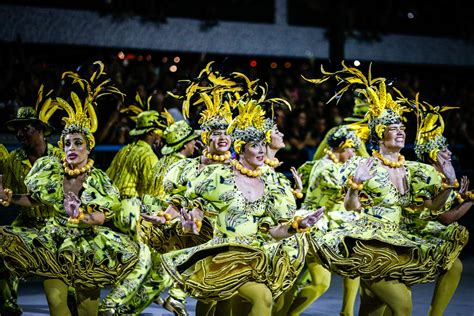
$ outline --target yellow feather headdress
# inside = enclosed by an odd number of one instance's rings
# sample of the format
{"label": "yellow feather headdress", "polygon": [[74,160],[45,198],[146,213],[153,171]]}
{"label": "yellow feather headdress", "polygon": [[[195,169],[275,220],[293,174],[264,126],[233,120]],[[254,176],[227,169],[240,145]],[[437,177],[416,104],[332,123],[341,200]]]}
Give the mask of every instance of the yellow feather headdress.
{"label": "yellow feather headdress", "polygon": [[414,106],[417,120],[417,131],[415,143],[415,153],[420,161],[425,161],[427,156],[434,161],[437,161],[437,156],[438,152],[442,151],[448,147],[447,141],[443,134],[445,128],[445,124],[441,113],[453,109],[458,109],[458,107],[450,107],[446,106],[442,107],[438,106],[434,106],[426,102],[419,102],[419,93],[417,93],[415,99],[408,101]]}
{"label": "yellow feather headdress", "polygon": [[202,106],[198,123],[200,124],[202,131],[201,137],[203,142],[207,145],[210,132],[214,130],[226,130],[232,120],[232,110],[236,108],[238,101],[245,95],[252,95],[256,93],[256,87],[258,80],[252,81],[243,74],[236,72],[226,75],[212,68],[214,62],[210,61],[207,65],[199,74],[195,80],[186,80],[188,86],[184,96],[171,95],[176,98],[183,99],[183,113],[184,117],[189,118],[190,106]]}
{"label": "yellow feather headdress", "polygon": [[244,101],[242,100],[238,105],[238,113],[233,120],[227,129],[227,133],[231,135],[234,143],[234,148],[237,153],[241,153],[242,146],[246,143],[253,141],[263,141],[265,138],[265,131],[264,127],[265,123],[265,110],[258,104],[257,100]]}
{"label": "yellow feather headdress", "polygon": [[321,70],[323,77],[319,79],[308,79],[303,77],[304,80],[316,84],[320,84],[331,78],[335,78],[339,85],[343,85],[327,103],[335,99],[339,101],[341,96],[351,88],[355,88],[355,92],[360,94],[368,104],[368,110],[363,121],[367,121],[370,131],[370,137],[373,145],[377,145],[377,140],[382,138],[385,130],[386,126],[404,120],[403,115],[411,110],[406,105],[405,99],[400,91],[394,87],[392,87],[398,96],[395,101],[387,90],[385,83],[386,79],[381,77],[372,78],[371,65],[369,67],[367,78],[358,68],[347,67],[343,61],[342,63],[343,69],[332,73],[324,70],[322,65]]}
{"label": "yellow feather headdress", "polygon": [[64,147],[62,142],[64,134],[77,133],[82,133],[87,137],[89,149],[95,146],[95,140],[92,134],[97,130],[98,124],[95,107],[97,107],[97,100],[102,97],[108,95],[118,95],[123,99],[124,94],[112,84],[111,79],[107,79],[103,78],[106,74],[104,70],[104,65],[101,61],[97,61],[92,64],[98,66],[89,79],[84,79],[77,72],[67,71],[62,74],[62,79],[69,78],[73,80],[71,84],[77,84],[81,89],[80,94],[85,95],[82,99],[76,92],[72,91],[70,95],[72,103],[72,105],[67,101],[59,97],[49,104],[44,104],[41,109],[39,115],[41,120],[48,121],[55,111],[60,110],[66,111],[67,116],[62,118],[66,124],[59,142],[60,149]]}
{"label": "yellow feather headdress", "polygon": [[188,83],[184,96],[178,96],[168,92],[168,94],[178,99],[183,99],[182,111],[185,118],[189,118],[190,105],[198,105],[204,103],[208,110],[205,115],[200,118],[202,123],[214,115],[223,113],[227,114],[228,108],[232,109],[236,107],[235,102],[240,99],[242,94],[254,94],[258,80],[252,81],[243,74],[235,72],[227,76],[216,70],[212,69],[213,61],[210,61],[207,65],[199,74],[197,78],[193,80],[182,80],[180,81]]}

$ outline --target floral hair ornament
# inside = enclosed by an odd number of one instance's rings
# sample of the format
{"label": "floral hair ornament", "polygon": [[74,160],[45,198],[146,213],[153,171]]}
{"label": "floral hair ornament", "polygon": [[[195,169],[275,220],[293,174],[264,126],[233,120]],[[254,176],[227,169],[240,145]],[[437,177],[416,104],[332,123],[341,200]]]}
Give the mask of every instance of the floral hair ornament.
{"label": "floral hair ornament", "polygon": [[417,130],[415,144],[415,153],[420,161],[425,161],[427,157],[436,162],[437,160],[437,154],[441,151],[445,150],[448,146],[447,140],[443,135],[445,124],[441,113],[453,109],[458,109],[458,107],[450,107],[446,106],[442,107],[438,106],[434,106],[426,102],[419,102],[419,93],[417,93],[415,99],[409,102],[414,106],[417,120]]}
{"label": "floral hair ornament", "polygon": [[97,129],[98,123],[95,107],[97,107],[97,100],[107,95],[119,95],[123,100],[124,94],[112,84],[111,79],[107,79],[103,78],[106,74],[104,70],[104,65],[101,61],[97,61],[92,64],[98,67],[93,73],[89,79],[83,79],[77,72],[67,71],[62,74],[62,79],[69,78],[73,80],[73,83],[80,87],[79,94],[83,95],[82,99],[75,91],[71,91],[70,97],[72,101],[72,105],[67,101],[57,96],[56,100],[48,104],[44,104],[40,112],[40,119],[47,122],[57,109],[61,109],[67,112],[67,116],[62,119],[66,124],[63,130],[58,144],[60,148],[63,148],[63,142],[64,136],[68,134],[79,133],[84,134],[89,150],[95,146],[95,140],[93,134]]}

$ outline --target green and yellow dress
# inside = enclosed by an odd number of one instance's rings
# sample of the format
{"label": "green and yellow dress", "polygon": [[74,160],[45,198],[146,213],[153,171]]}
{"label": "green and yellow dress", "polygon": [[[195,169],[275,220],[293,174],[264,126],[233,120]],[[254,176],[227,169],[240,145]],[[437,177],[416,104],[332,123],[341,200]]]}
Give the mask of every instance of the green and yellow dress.
{"label": "green and yellow dress", "polygon": [[154,180],[154,188],[151,194],[163,200],[166,196],[164,185],[164,179],[170,168],[173,164],[181,160],[186,159],[186,157],[180,153],[175,152],[164,156],[160,158],[153,168],[152,172]]}
{"label": "green and yellow dress", "polygon": [[359,217],[358,212],[348,211],[344,209],[344,195],[342,191],[340,170],[341,164],[334,163],[331,159],[325,157],[314,162],[308,181],[308,186],[305,199],[302,205],[303,209],[315,210],[321,207],[325,208],[323,217],[318,222],[318,228],[324,231],[340,227],[346,222],[353,221]]}
{"label": "green and yellow dress", "polygon": [[299,167],[297,171],[301,175],[302,187],[303,185],[302,192],[303,194],[307,194],[307,190],[309,186],[311,170],[316,162],[316,160],[312,160],[314,161],[307,161]]}
{"label": "green and yellow dress", "polygon": [[[164,200],[157,199],[153,197],[147,196],[144,199],[144,208],[149,213],[154,213],[172,203],[181,207],[187,208],[191,203],[185,196],[187,186],[188,182],[196,178],[200,171],[201,167],[201,157],[195,158],[186,158],[176,161],[166,169],[167,171],[164,176],[162,182],[164,193]],[[156,227],[144,221],[142,223],[142,232],[143,238],[147,239],[150,246],[162,254],[173,250],[186,248],[200,244],[205,242],[212,238],[212,226],[209,221],[205,220],[202,227],[199,235],[182,232],[180,221],[175,220],[169,227],[164,227],[160,231]]]}
{"label": "green and yellow dress", "polygon": [[[7,157],[4,162],[3,187],[12,189],[14,194],[24,194],[28,192],[24,182],[27,175],[30,171],[32,167],[26,152],[23,148],[19,148],[12,151]],[[11,225],[14,226],[34,228],[41,229],[44,225],[46,220],[53,215],[53,211],[51,207],[46,207],[43,205],[29,208],[25,207],[19,207],[19,215]],[[61,157],[61,150],[48,143],[45,156]]]}
{"label": "green and yellow dress", "polygon": [[[282,292],[291,287],[302,268],[307,247],[305,239],[298,234],[280,241],[274,240],[268,232],[267,228],[289,220],[293,217],[295,210],[295,203],[289,188],[281,187],[275,175],[264,173],[262,179],[265,184],[265,192],[257,201],[248,201],[236,185],[233,168],[229,165],[215,165],[206,166],[193,181],[189,182],[187,196],[199,203],[206,216],[215,218],[216,227],[213,239],[201,245],[168,253],[162,258],[164,268],[186,292],[197,299],[208,302],[228,299],[237,294],[238,288],[248,282],[257,282],[267,285],[274,297],[278,297]],[[283,204],[284,200],[292,203]]]}
{"label": "green and yellow dress", "polygon": [[433,244],[437,244],[443,247],[447,248],[446,253],[450,255],[445,257],[441,264],[442,269],[447,270],[455,259],[459,256],[462,250],[467,243],[469,238],[469,233],[467,228],[455,222],[447,225],[440,223],[437,219],[438,215],[449,210],[457,203],[456,198],[456,191],[453,190],[443,208],[436,211],[425,209],[420,210],[409,208],[403,210],[400,227],[411,234],[416,235],[425,240]]}
{"label": "green and yellow dress", "polygon": [[[25,178],[30,171],[32,167],[24,148],[21,147],[14,150],[2,158],[3,187],[11,189],[14,194],[24,194],[28,192],[24,182]],[[10,226],[12,230],[20,227],[41,230],[53,214],[53,208],[43,205],[33,207],[16,207],[18,215]],[[17,290],[19,282],[15,274],[10,273],[3,263],[0,266],[0,305],[5,304],[2,302],[11,302],[16,305]],[[48,143],[47,144],[45,156],[51,156],[60,157],[61,153],[60,149]]]}
{"label": "green and yellow dress", "polygon": [[[375,160],[370,172],[375,176],[364,183],[364,188],[361,194],[364,198],[363,208],[360,213],[360,218],[317,238],[315,243],[310,245],[315,248],[325,267],[341,275],[353,278],[359,276],[364,280],[377,281],[382,279],[391,280],[397,280],[408,285],[432,281],[440,271],[450,266],[456,258],[451,257],[452,246],[450,242],[434,243],[404,230],[400,226],[403,209],[415,204],[419,203],[420,199],[433,199],[441,189],[441,179],[433,167],[421,163],[405,161],[406,178],[408,190],[402,194],[391,182],[389,172],[379,160]],[[349,176],[353,174],[358,165],[368,158],[354,157],[341,167],[341,185],[345,185]]]}
{"label": "green and yellow dress", "polygon": [[[153,269],[146,279],[137,290],[135,295],[128,304],[119,310],[119,312],[126,313],[140,313],[150,304],[167,288],[170,295],[177,299],[182,300],[186,297],[186,293],[179,289],[173,286],[173,281],[168,274],[164,273],[161,263],[161,254],[174,250],[181,249],[194,246],[205,242],[212,238],[212,230],[205,220],[201,229],[202,234],[197,235],[183,232],[180,221],[176,219],[169,225],[165,225],[157,226],[150,222],[142,220],[140,224],[140,240],[150,247],[153,260]],[[187,186],[188,180],[194,179],[199,171],[200,163],[200,157],[180,159],[166,168],[167,172],[164,176],[162,186],[164,190],[164,194],[160,198],[146,194],[143,198],[142,212],[155,215],[160,211],[164,210],[170,202],[184,207],[190,202],[184,196]]]}
{"label": "green and yellow dress", "polygon": [[[65,175],[61,161],[55,157],[44,157],[37,160],[30,172],[25,179],[25,183],[32,197],[37,201],[53,209],[54,217],[40,230],[10,226],[0,227],[0,254],[9,268],[16,273],[23,276],[35,275],[47,278],[57,278],[74,287],[89,288],[95,288],[111,285],[125,277],[135,266],[139,249],[139,245],[133,242],[126,236],[116,232],[105,226],[93,226],[82,223],[76,224],[70,223],[63,204],[64,200],[63,184]],[[86,212],[104,212],[107,222],[120,207],[119,194],[105,173],[98,169],[92,168],[84,183],[80,196],[81,206]]]}

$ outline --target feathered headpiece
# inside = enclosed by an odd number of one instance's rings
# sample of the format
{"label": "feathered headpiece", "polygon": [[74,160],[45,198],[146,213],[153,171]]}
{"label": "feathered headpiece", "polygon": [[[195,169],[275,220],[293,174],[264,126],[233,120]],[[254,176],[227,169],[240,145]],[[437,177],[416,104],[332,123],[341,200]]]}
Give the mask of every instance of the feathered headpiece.
{"label": "feathered headpiece", "polygon": [[448,110],[457,109],[457,107],[447,107],[433,106],[426,102],[419,103],[419,93],[417,93],[415,99],[416,100],[409,101],[414,105],[417,119],[417,131],[415,145],[415,153],[420,161],[425,161],[427,156],[434,161],[437,161],[437,153],[444,150],[448,147],[447,141],[443,134],[445,127],[444,121],[441,113]]}
{"label": "feathered headpiece", "polygon": [[[267,99],[268,86],[265,83],[265,86],[260,86],[261,93],[259,99],[258,97],[257,103],[263,108],[267,108],[267,116],[270,115],[270,117],[267,117],[264,122],[265,141],[268,145],[271,141],[271,133],[274,127],[276,126],[274,109],[275,105],[279,105],[287,108],[291,111],[291,107],[290,103],[286,100],[282,98],[271,98]],[[270,108],[270,112],[268,115],[268,108]]]}
{"label": "feathered headpiece", "polygon": [[207,64],[207,65],[199,74],[195,80],[185,80],[189,83],[184,96],[178,96],[170,94],[176,98],[183,99],[183,114],[185,118],[189,118],[190,105],[204,105],[200,115],[199,123],[202,130],[201,138],[204,143],[208,144],[209,133],[214,130],[226,130],[232,120],[232,110],[236,108],[237,102],[241,99],[242,95],[252,95],[256,93],[256,88],[258,80],[252,81],[243,74],[236,72],[226,75],[212,68],[213,60]]}
{"label": "feathered headpiece", "polygon": [[[291,111],[291,106],[288,101],[281,98],[267,98],[267,93],[268,89],[265,83],[265,86],[259,86],[256,92],[252,94],[245,94],[238,102],[238,114],[234,119],[228,129],[228,133],[232,136],[234,143],[234,148],[238,153],[244,143],[251,141],[263,140],[268,143],[271,141],[271,132],[274,125],[273,116],[273,111],[274,105],[282,105],[287,106]],[[270,107],[272,114],[272,119],[266,118],[266,109]]]}
{"label": "feathered headpiece", "polygon": [[328,102],[328,103],[335,99],[340,97],[351,88],[356,87],[355,91],[361,95],[369,105],[368,110],[363,121],[368,121],[368,125],[370,130],[370,138],[372,145],[377,145],[379,140],[383,138],[383,133],[388,125],[401,122],[403,118],[404,113],[410,111],[405,105],[404,98],[400,91],[393,87],[394,91],[400,96],[395,101],[390,94],[386,90],[385,78],[380,77],[372,79],[371,68],[370,64],[367,78],[359,69],[348,67],[342,62],[343,69],[332,73],[326,72],[321,65],[321,71],[324,76],[320,79],[308,79],[304,77],[302,78],[315,84],[320,84],[331,78],[335,78],[338,82],[338,85],[344,85]]}
{"label": "feathered headpiece", "polygon": [[63,72],[61,79],[72,78],[73,84],[77,84],[81,89],[81,94],[85,96],[81,99],[76,92],[72,91],[70,95],[73,105],[58,96],[53,103],[43,104],[40,114],[40,119],[47,121],[53,115],[56,110],[61,109],[67,111],[67,116],[62,118],[66,124],[58,144],[60,148],[63,148],[63,139],[65,134],[78,133],[84,134],[87,140],[89,148],[93,148],[95,144],[93,133],[97,130],[98,124],[95,107],[97,107],[97,100],[102,97],[108,95],[118,95],[123,98],[124,94],[111,83],[111,79],[102,79],[106,74],[104,71],[104,65],[100,60],[93,63],[99,67],[88,80],[80,77],[78,73],[70,71]]}
{"label": "feathered headpiece", "polygon": [[238,113],[233,120],[227,129],[227,133],[231,135],[234,143],[234,148],[237,153],[241,153],[242,146],[247,142],[256,141],[263,141],[265,138],[264,122],[265,124],[265,112],[262,107],[258,104],[257,100],[251,100],[247,102],[241,101],[238,105]]}
{"label": "feathered headpiece", "polygon": [[145,104],[143,101],[138,92],[137,91],[135,99],[136,103],[128,106],[119,112],[126,113],[132,113],[128,116],[136,123],[136,127],[130,131],[130,135],[135,136],[142,135],[154,130],[157,134],[162,135],[164,129],[172,123],[168,124],[169,118],[171,115],[165,110],[161,115],[156,111],[150,109],[150,101],[153,96],[149,96]]}

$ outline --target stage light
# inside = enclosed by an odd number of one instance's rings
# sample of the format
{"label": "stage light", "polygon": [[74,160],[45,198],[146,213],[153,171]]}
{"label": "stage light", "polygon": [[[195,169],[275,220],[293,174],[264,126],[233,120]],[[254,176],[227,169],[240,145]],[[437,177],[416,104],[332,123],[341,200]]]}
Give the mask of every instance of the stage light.
{"label": "stage light", "polygon": [[147,61],[151,61],[152,60],[152,56],[151,55],[147,55],[146,58]]}
{"label": "stage light", "polygon": [[407,15],[409,19],[413,19],[415,17],[414,13],[410,12],[409,11]]}
{"label": "stage light", "polygon": [[361,64],[359,60],[354,60],[354,66],[358,67],[359,65],[360,67],[360,63]]}
{"label": "stage light", "polygon": [[286,68],[290,68],[291,67],[291,63],[289,62],[285,62],[284,67]]}
{"label": "stage light", "polygon": [[168,58],[167,57],[163,57],[162,60],[163,63],[167,63],[168,62]]}
{"label": "stage light", "polygon": [[118,56],[119,59],[123,60],[125,58],[125,54],[121,51],[120,51],[117,56]]}
{"label": "stage light", "polygon": [[276,69],[277,67],[277,63],[276,62],[272,62],[270,65],[270,66],[272,69]]}
{"label": "stage light", "polygon": [[255,60],[251,60],[250,65],[252,67],[256,67],[257,65],[257,61]]}
{"label": "stage light", "polygon": [[143,60],[143,56],[141,55],[139,55],[137,59],[138,61],[142,61]]}
{"label": "stage light", "polygon": [[174,73],[175,72],[177,71],[177,66],[175,65],[173,65],[169,67],[169,71]]}
{"label": "stage light", "polygon": [[174,57],[173,61],[176,63],[179,63],[180,62],[180,58],[181,57],[178,56]]}

